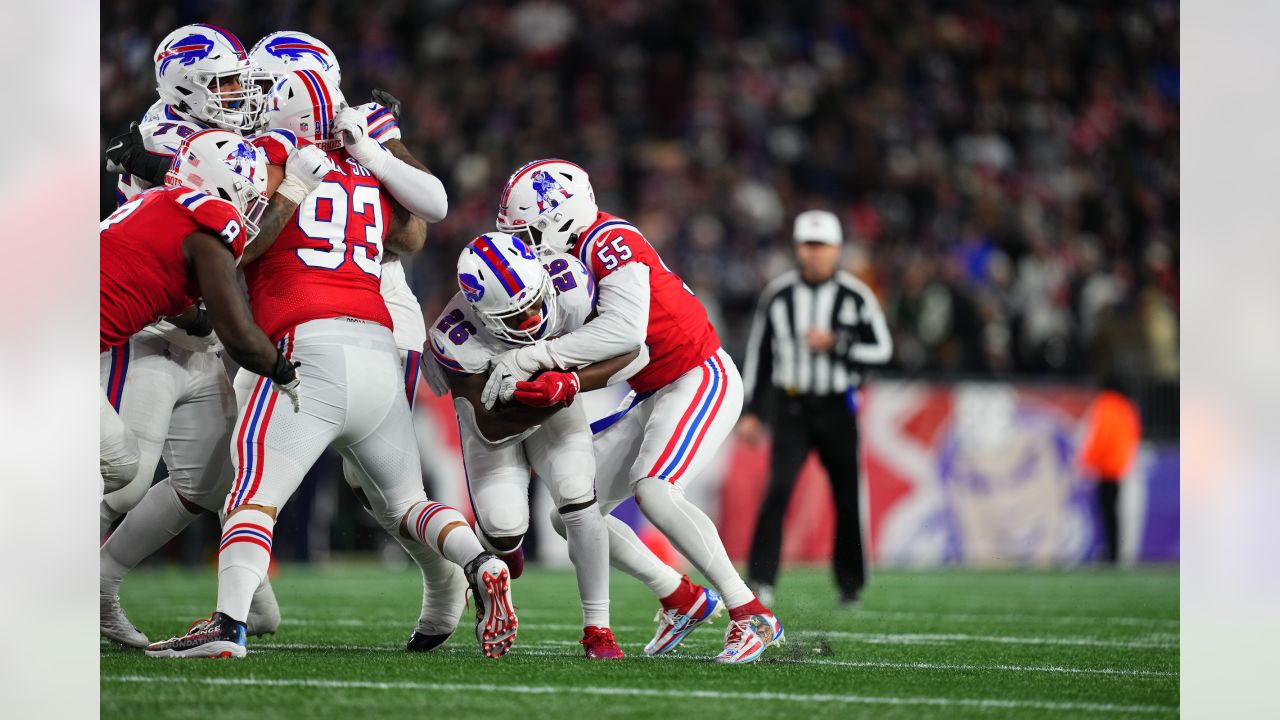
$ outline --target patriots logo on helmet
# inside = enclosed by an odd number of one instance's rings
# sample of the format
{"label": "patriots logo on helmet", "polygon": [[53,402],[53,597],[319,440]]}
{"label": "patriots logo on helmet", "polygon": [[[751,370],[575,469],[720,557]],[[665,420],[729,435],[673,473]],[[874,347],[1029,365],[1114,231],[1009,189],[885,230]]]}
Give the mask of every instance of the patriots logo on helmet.
{"label": "patriots logo on helmet", "polygon": [[468,273],[459,273],[458,278],[459,286],[467,301],[473,303],[480,301],[483,296],[485,291],[484,286],[480,283],[476,277]]}
{"label": "patriots logo on helmet", "polygon": [[229,163],[238,174],[244,175],[252,180],[256,169],[256,152],[253,147],[246,143],[240,142],[235,145],[233,150],[226,158]]}
{"label": "patriots logo on helmet", "polygon": [[198,34],[193,34],[173,43],[158,56],[157,60],[160,64],[160,74],[164,75],[170,63],[176,61],[185,66],[191,66],[198,60],[208,57],[214,46],[213,41],[208,37]]}
{"label": "patriots logo on helmet", "polygon": [[[549,172],[540,170],[531,175],[531,184],[538,198],[537,202],[539,214],[549,207],[553,208],[558,207],[561,200],[573,197],[570,193],[561,186],[558,182]],[[553,197],[557,190],[563,198]]]}
{"label": "patriots logo on helmet", "polygon": [[296,62],[302,60],[305,55],[314,56],[324,69],[328,70],[332,68],[332,62],[325,49],[316,45],[295,37],[277,37],[266,44],[265,50],[270,54],[283,60]]}

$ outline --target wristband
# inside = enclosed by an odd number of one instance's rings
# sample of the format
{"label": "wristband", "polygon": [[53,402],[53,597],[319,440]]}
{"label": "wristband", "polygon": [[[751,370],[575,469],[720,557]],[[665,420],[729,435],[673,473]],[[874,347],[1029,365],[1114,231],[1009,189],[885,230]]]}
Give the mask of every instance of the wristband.
{"label": "wristband", "polygon": [[301,205],[303,200],[311,193],[302,182],[295,177],[287,175],[276,189],[275,193],[282,196],[291,201],[296,205]]}

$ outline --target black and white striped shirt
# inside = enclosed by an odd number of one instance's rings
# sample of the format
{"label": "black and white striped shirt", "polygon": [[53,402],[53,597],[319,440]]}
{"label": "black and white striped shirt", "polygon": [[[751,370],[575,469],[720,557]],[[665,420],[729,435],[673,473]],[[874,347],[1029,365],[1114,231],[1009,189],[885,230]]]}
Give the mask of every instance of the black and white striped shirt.
{"label": "black and white striped shirt", "polygon": [[[870,289],[851,274],[840,271],[831,279],[817,286],[806,284],[797,271],[790,271],[769,284],[761,297],[750,332],[743,378],[747,411],[759,413],[768,393],[763,391],[768,384],[790,395],[823,395],[840,394],[861,385],[864,366],[886,364],[892,356],[892,342],[881,307]],[[810,347],[806,336],[811,329],[831,331],[835,337],[835,345],[828,352],[816,353]]]}

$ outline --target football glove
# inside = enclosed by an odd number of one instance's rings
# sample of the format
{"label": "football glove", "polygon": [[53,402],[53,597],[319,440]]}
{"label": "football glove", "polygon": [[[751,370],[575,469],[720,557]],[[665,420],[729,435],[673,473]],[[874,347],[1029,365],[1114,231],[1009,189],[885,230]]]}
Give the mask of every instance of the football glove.
{"label": "football glove", "polygon": [[148,152],[144,144],[139,127],[139,122],[130,123],[129,131],[111,138],[105,153],[107,171],[122,174],[127,173],[156,186],[164,184],[165,177],[173,159],[169,156]]}
{"label": "football glove", "polygon": [[516,382],[526,380],[542,368],[532,356],[539,343],[508,351],[492,361],[491,372],[482,393],[481,400],[486,409],[491,409],[499,402],[508,402],[513,400]]}
{"label": "football glove", "polygon": [[327,154],[315,145],[306,145],[293,151],[286,161],[285,168],[286,176],[275,191],[299,205],[323,180],[331,171],[335,169]]}
{"label": "football glove", "polygon": [[295,413],[300,412],[300,400],[298,390],[301,383],[296,373],[296,368],[302,364],[296,361],[291,361],[285,358],[282,352],[278,350],[275,365],[269,378],[272,382],[274,389],[288,397]]}
{"label": "football glove", "polygon": [[514,399],[526,405],[534,407],[548,407],[558,404],[566,406],[571,405],[580,388],[580,379],[576,372],[547,371],[529,381],[520,381],[515,383]]}
{"label": "football glove", "polygon": [[401,101],[389,92],[387,91],[375,88],[371,93],[373,101],[388,109],[395,118],[397,123],[400,124],[402,129]]}
{"label": "football glove", "polygon": [[341,133],[344,147],[354,159],[379,177],[388,154],[381,145],[368,136],[367,118],[362,111],[345,105],[334,116],[333,128],[335,133]]}

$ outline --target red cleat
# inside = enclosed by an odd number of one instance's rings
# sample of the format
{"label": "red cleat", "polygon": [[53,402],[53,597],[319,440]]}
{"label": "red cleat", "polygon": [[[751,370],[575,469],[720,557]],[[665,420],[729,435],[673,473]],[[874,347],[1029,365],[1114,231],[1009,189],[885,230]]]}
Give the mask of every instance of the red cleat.
{"label": "red cleat", "polygon": [[586,657],[592,659],[621,659],[625,657],[623,652],[616,642],[612,632],[609,628],[594,626],[584,627],[584,636],[580,643],[584,646]]}

